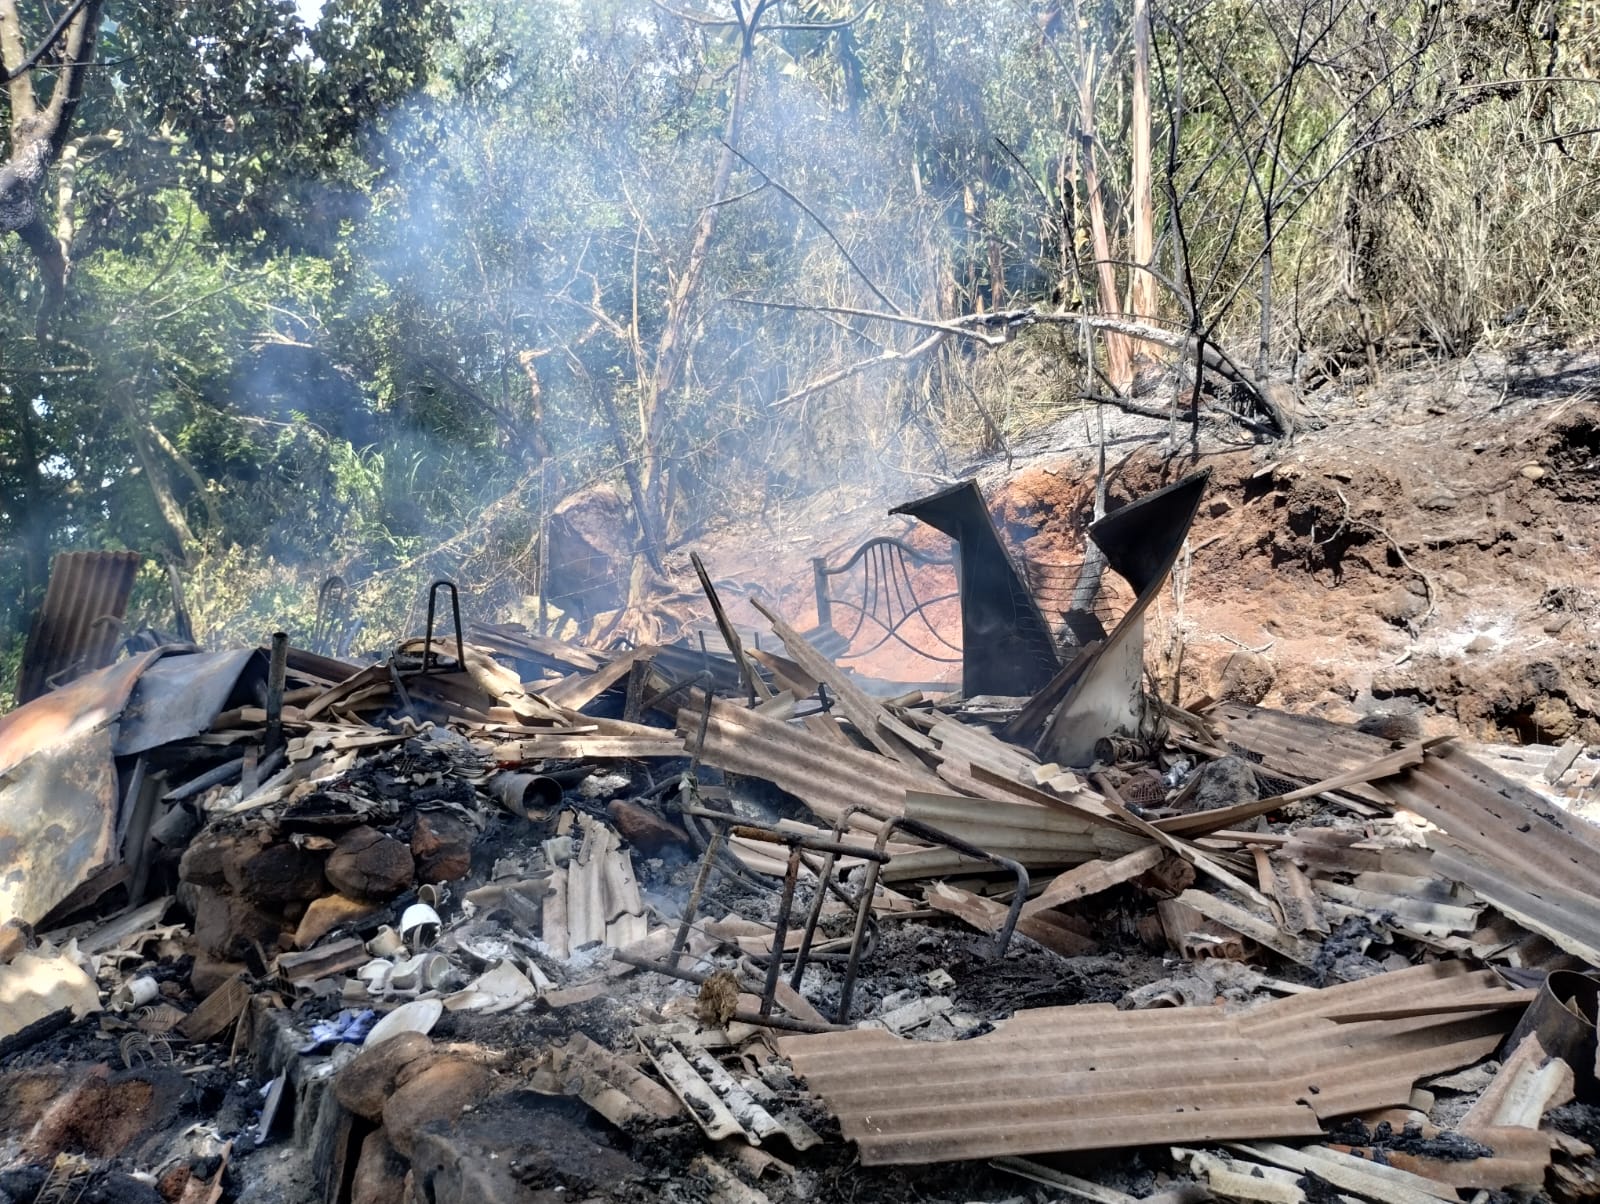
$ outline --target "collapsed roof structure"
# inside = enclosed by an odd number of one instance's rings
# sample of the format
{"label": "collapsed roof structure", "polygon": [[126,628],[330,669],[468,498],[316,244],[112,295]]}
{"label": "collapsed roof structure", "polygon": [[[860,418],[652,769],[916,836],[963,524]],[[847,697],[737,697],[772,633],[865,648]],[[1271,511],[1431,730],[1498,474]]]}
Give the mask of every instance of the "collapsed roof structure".
{"label": "collapsed roof structure", "polygon": [[[1553,753],[1538,783],[1448,741],[1397,740],[1234,702],[1162,702],[1143,690],[1142,619],[1176,561],[1206,482],[1178,481],[1096,523],[1090,534],[1136,599],[1110,632],[1061,648],[972,486],[903,507],[959,540],[965,690],[875,694],[786,618],[758,603],[782,652],[735,628],[708,573],[699,576],[725,650],[580,647],[510,625],[456,622],[366,666],[297,649],[156,649],[79,676],[0,720],[0,1199],[273,1200],[813,1199],[890,1193],[889,1168],[963,1167],[967,1177],[921,1183],[925,1199],[1049,1189],[1076,1199],[1437,1201],[1504,1189],[1574,1200],[1600,1196],[1593,1146],[1600,917],[1600,833],[1552,801],[1564,776],[1593,767],[1580,748]],[[1124,1150],[1138,1179],[1081,1156]]]}

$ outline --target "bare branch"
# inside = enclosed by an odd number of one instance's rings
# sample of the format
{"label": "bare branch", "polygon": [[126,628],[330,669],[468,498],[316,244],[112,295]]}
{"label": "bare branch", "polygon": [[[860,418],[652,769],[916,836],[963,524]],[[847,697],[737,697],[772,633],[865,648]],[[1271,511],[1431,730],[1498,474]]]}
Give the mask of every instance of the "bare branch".
{"label": "bare branch", "polygon": [[[52,28],[38,46],[14,65],[6,63],[4,83],[9,84],[35,67],[51,49],[77,15],[90,0],[74,0],[58,18]],[[15,19],[14,0],[8,0],[0,10],[10,9],[11,19]]]}
{"label": "bare branch", "polygon": [[818,225],[873,294],[895,313],[902,313],[901,309],[884,293],[855,259],[825,221],[803,200],[735,147],[725,142],[725,146],[742,161],[759,174],[765,182],[791,201]]}

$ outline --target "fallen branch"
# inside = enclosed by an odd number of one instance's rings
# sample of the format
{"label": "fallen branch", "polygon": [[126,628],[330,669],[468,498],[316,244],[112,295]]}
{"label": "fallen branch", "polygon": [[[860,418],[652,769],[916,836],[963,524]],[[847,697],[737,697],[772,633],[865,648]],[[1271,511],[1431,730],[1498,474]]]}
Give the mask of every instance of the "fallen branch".
{"label": "fallen branch", "polygon": [[[1294,431],[1293,417],[1223,350],[1208,339],[1118,317],[1062,311],[1041,311],[1034,307],[967,315],[949,320],[934,320],[861,308],[737,298],[737,303],[796,312],[828,313],[899,324],[976,341],[988,347],[1000,347],[1012,341],[1019,330],[1036,325],[1069,326],[1113,332],[1198,359],[1204,367],[1234,386],[1267,421],[1266,428],[1274,435],[1287,437]],[[913,350],[926,350],[926,341]]]}

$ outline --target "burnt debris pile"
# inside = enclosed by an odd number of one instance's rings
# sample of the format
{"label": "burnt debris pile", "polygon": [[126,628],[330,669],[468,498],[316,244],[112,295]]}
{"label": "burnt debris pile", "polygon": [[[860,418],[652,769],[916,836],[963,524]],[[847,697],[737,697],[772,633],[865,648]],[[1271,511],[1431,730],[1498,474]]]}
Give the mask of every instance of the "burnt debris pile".
{"label": "burnt debris pile", "polygon": [[[1055,628],[1011,566],[975,492],[953,491],[910,508],[961,540],[965,692],[888,691],[839,667],[837,642],[760,607],[776,644],[735,628],[697,558],[712,640],[694,647],[588,649],[507,625],[459,621],[364,665],[289,646],[220,651],[165,645],[80,675],[0,719],[0,1201],[353,1201],[984,1199],[1377,1201],[1599,1198],[1595,968],[1600,967],[1600,831],[1561,807],[1561,782],[1594,773],[1580,746],[1534,766],[1400,730],[1378,734],[1234,702],[1159,702],[1144,691],[1142,616],[1176,560],[1205,485],[1194,477],[1122,509],[1090,533],[1136,601],[1108,630],[1088,611]],[[71,664],[70,626],[49,655]]]}

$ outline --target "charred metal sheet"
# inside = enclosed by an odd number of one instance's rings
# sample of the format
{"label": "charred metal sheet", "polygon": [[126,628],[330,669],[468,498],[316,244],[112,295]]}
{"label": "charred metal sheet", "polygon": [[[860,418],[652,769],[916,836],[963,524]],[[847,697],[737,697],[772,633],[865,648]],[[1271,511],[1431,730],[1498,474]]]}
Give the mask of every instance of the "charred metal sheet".
{"label": "charred metal sheet", "polygon": [[1005,548],[975,481],[969,480],[928,497],[893,508],[890,513],[912,515],[958,541],[957,568],[963,623],[963,691],[969,696],[988,694],[1016,696],[1031,693],[1049,682],[1059,666],[1048,623]]}
{"label": "charred metal sheet", "polygon": [[170,649],[157,649],[92,672],[0,718],[0,924],[14,917],[34,924],[91,880],[121,864],[123,837],[142,840],[126,811],[115,758],[139,753],[204,730],[234,698],[242,680],[248,683],[252,651],[174,655]]}
{"label": "charred metal sheet", "polygon": [[[1272,775],[1309,783],[1325,780],[1340,773],[1354,771],[1381,759],[1395,750],[1392,742],[1345,725],[1312,716],[1294,714],[1240,703],[1220,703],[1207,712],[1206,718],[1221,738]],[[1367,785],[1345,787],[1341,793],[1384,804],[1384,794]]]}
{"label": "charred metal sheet", "polygon": [[[712,703],[699,759],[720,769],[762,778],[799,797],[814,813],[832,823],[848,808],[865,802],[892,814],[903,814],[905,791],[925,789],[928,777],[881,755],[832,741],[768,716],[727,703]],[[679,711],[678,729],[690,754],[695,752],[703,712],[697,707]],[[878,824],[862,814],[854,826],[876,832]]]}
{"label": "charred metal sheet", "polygon": [[87,675],[0,718],[0,925],[14,918],[34,925],[83,883],[117,862],[116,835],[119,824],[119,782],[112,751],[117,722],[140,675],[161,655],[154,650]]}
{"label": "charred metal sheet", "polygon": [[1425,836],[1433,854],[1431,869],[1469,887],[1476,895],[1567,952],[1600,966],[1600,829],[1570,815],[1527,788],[1499,774],[1461,750],[1446,745],[1426,752],[1422,765],[1375,784],[1389,802],[1423,817],[1440,829]]}
{"label": "charred metal sheet", "polygon": [[[778,1047],[835,1114],[867,1165],[895,1164],[1257,1137],[1317,1135],[1334,1116],[1406,1103],[1416,1079],[1466,1065],[1490,1053],[1515,1020],[1522,995],[1488,972],[1468,972],[1463,963],[1438,963],[1276,1000],[1231,1015],[1216,1007],[1121,1012],[1101,1004],[1022,1011],[986,1036],[955,1042],[906,1041],[877,1030],[782,1038]],[[1485,1002],[1486,1011],[1449,1011],[1461,999]],[[1400,1019],[1383,1018],[1385,1008],[1405,1012]],[[1507,1007],[1488,1009],[1500,991]],[[1423,1004],[1439,1007],[1436,1013],[1415,1014]]]}
{"label": "charred metal sheet", "polygon": [[1183,479],[1127,505],[1091,526],[1088,535],[1105,554],[1108,566],[1129,582],[1138,596],[1109,638],[1084,660],[1039,744],[1040,753],[1047,759],[1070,765],[1088,765],[1094,758],[1095,743],[1106,736],[1138,734],[1143,711],[1143,617],[1176,562],[1191,527],[1210,475],[1208,470]]}
{"label": "charred metal sheet", "polygon": [[120,756],[146,751],[206,731],[220,713],[232,706],[259,704],[266,673],[266,659],[258,649],[238,649],[219,652],[184,653],[166,656],[146,669],[140,676],[123,711],[115,745],[115,753]]}
{"label": "charred metal sheet", "polygon": [[134,552],[93,552],[60,553],[54,558],[45,598],[34,618],[21,663],[17,695],[19,703],[28,703],[54,688],[110,663],[122,634],[122,622],[142,556]]}

